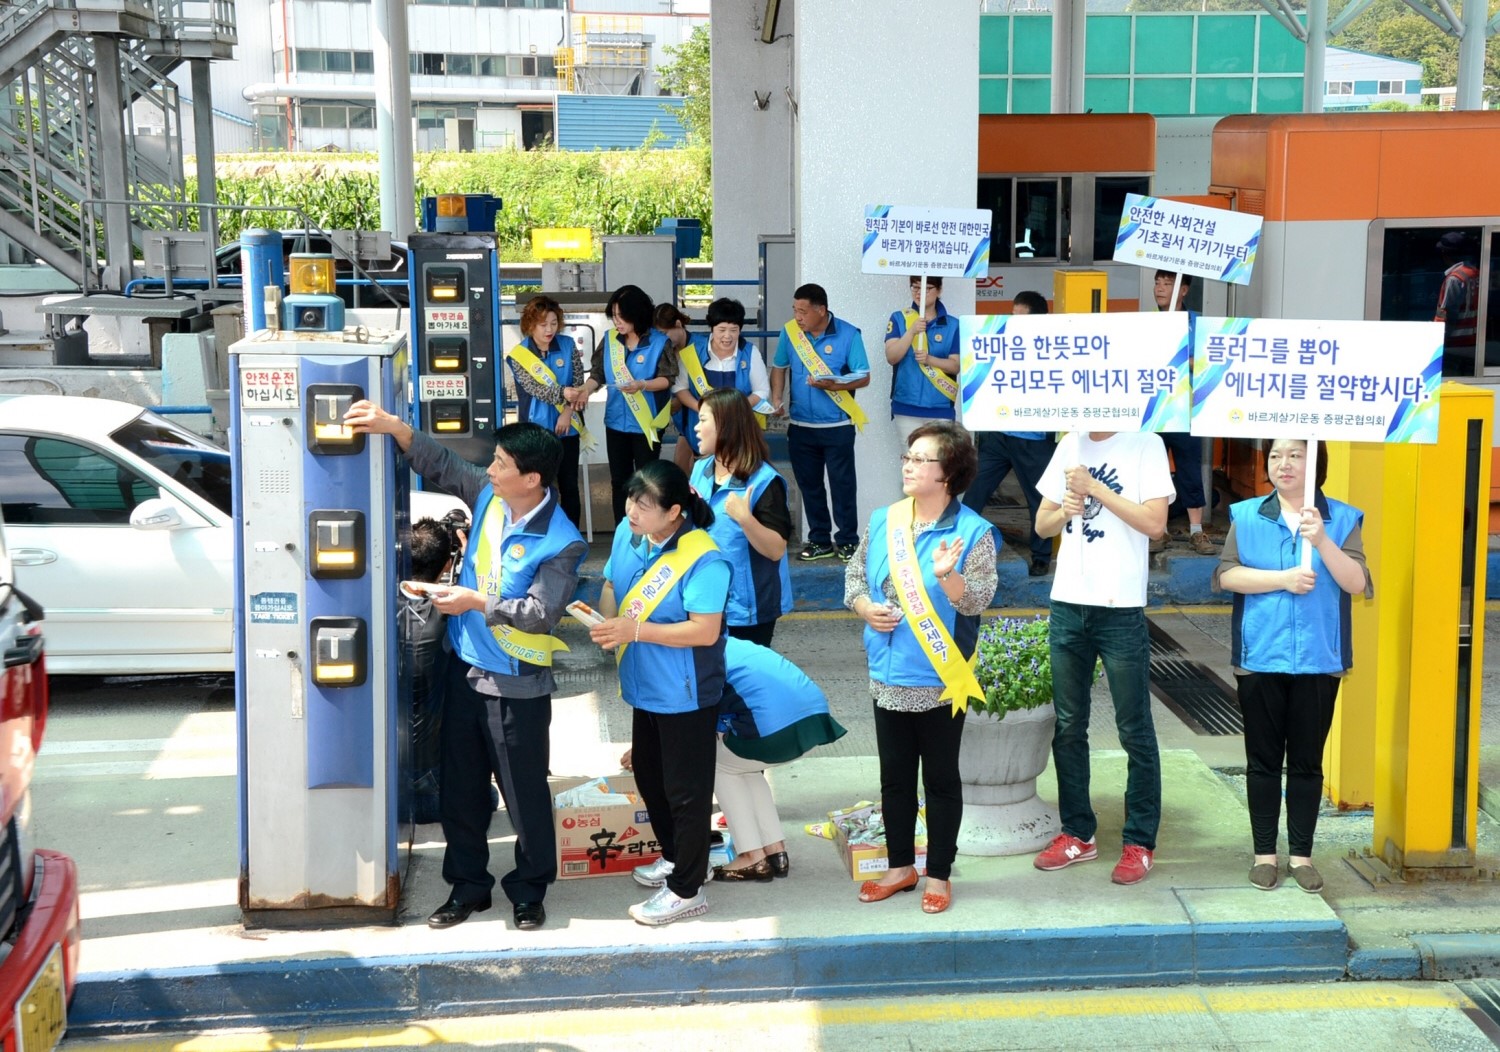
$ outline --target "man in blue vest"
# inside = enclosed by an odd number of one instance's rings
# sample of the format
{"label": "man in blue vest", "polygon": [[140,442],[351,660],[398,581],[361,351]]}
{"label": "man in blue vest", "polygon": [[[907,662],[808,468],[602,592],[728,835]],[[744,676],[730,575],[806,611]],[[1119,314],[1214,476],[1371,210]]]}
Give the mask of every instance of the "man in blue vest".
{"label": "man in blue vest", "polygon": [[[780,335],[771,370],[771,399],[777,414],[789,414],[788,451],[809,526],[807,542],[797,557],[804,562],[838,556],[847,562],[859,543],[859,526],[855,457],[856,424],[829,392],[851,392],[870,384],[869,366],[860,330],[849,322],[835,318],[828,309],[827,292],[817,284],[804,284],[794,292],[793,319],[810,346],[810,354],[827,368],[814,374],[786,328]],[[832,517],[829,512],[825,473],[832,498]]]}
{"label": "man in blue vest", "polygon": [[390,434],[417,473],[470,505],[472,528],[455,584],[433,595],[435,608],[447,615],[451,649],[442,733],[441,821],[447,843],[442,876],[452,886],[448,900],[428,918],[432,928],[449,928],[490,907],[494,878],[489,872],[488,830],[492,811],[489,782],[494,774],[516,835],[515,868],[500,880],[519,929],[534,930],[545,924],[544,896],[556,876],[556,845],[548,777],[552,689],[551,635],[575,591],[587,544],[561,509],[554,485],[562,447],[556,435],[533,422],[509,424],[497,429],[495,456],[487,472],[366,400],[353,404],[344,420],[358,432]]}

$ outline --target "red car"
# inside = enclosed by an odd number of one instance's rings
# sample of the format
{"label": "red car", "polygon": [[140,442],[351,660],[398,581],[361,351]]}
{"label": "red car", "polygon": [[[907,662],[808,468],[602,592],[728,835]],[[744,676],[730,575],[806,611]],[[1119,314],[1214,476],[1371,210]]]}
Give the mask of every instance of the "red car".
{"label": "red car", "polygon": [[34,848],[31,840],[29,788],[47,717],[48,690],[41,625],[42,609],[15,587],[11,561],[0,531],[0,654],[3,658],[3,676],[0,680],[0,833],[0,969],[0,1046],[7,1052],[44,1052],[58,1047],[66,1027],[66,1006],[76,982],[79,944],[78,880],[73,859],[56,852]]}

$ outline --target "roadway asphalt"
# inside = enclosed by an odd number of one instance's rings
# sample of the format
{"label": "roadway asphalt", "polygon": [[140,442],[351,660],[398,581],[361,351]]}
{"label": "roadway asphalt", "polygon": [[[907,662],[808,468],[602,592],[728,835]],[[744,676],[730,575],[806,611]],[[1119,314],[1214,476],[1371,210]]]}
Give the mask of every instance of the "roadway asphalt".
{"label": "roadway asphalt", "polygon": [[[1250,887],[1240,738],[1198,734],[1158,701],[1152,703],[1163,751],[1163,821],[1155,871],[1137,887],[1111,885],[1109,847],[1118,842],[1125,759],[1114,742],[1106,687],[1096,689],[1094,726],[1094,800],[1100,815],[1101,860],[1047,875],[1032,868],[1030,856],[958,859],[954,908],[937,917],[922,914],[917,895],[862,905],[833,845],[801,831],[831,808],[878,796],[878,774],[856,620],[835,610],[842,593],[840,565],[797,568],[798,595],[814,598],[778,628],[777,646],[824,686],[849,737],[771,773],[792,861],[791,877],[768,885],[708,886],[708,915],[654,930],[633,923],[625,909],[647,895],[625,876],[561,880],[547,896],[548,924],[538,932],[517,932],[503,904],[445,932],[427,929],[425,916],[445,898],[438,827],[418,827],[397,925],[309,931],[246,931],[237,912],[232,700],[224,682],[96,681],[89,688],[146,698],[175,689],[188,700],[155,708],[157,724],[118,733],[86,695],[61,691],[35,781],[40,842],[75,855],[84,887],[81,976],[69,1023],[78,1035],[158,1031],[175,1027],[372,1022],[552,1009],[745,1001],[1153,985],[1500,976],[1500,901],[1493,886],[1500,826],[1481,812],[1478,848],[1484,878],[1468,883],[1382,883],[1357,862],[1374,834],[1371,814],[1326,812],[1319,826],[1319,861],[1328,885],[1323,895],[1306,895],[1292,885],[1267,894]],[[615,772],[630,721],[614,690],[611,663],[569,624],[553,726],[553,771],[561,775]],[[1214,560],[1188,555],[1180,543],[1159,561],[1152,579],[1153,619],[1187,654],[1229,681],[1226,608],[1205,586]],[[1481,780],[1500,789],[1500,682],[1486,669]],[[1008,607],[1043,608],[1048,578],[1026,578],[1024,561],[1007,548],[1000,602]],[[492,870],[505,872],[511,833],[502,811],[491,826]],[[1050,769],[1038,783],[1043,799],[1056,799]],[[1484,633],[1491,650],[1500,640],[1491,617]],[[589,566],[603,562],[602,536]]]}

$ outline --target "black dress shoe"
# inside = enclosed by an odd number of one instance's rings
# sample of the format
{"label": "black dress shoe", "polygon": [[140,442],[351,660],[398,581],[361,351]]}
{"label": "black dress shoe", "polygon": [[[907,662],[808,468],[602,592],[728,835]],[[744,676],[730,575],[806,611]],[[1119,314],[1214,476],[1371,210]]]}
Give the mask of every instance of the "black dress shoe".
{"label": "black dress shoe", "polygon": [[1028,575],[1032,577],[1037,577],[1046,576],[1050,569],[1050,561],[1040,558],[1033,558],[1030,563],[1028,571]]}
{"label": "black dress shoe", "polygon": [[768,854],[766,857],[775,878],[785,878],[789,872],[789,861],[788,854],[784,851]]}
{"label": "black dress shoe", "polygon": [[462,923],[473,913],[488,910],[492,904],[491,898],[487,896],[480,900],[472,902],[460,902],[451,898],[436,910],[428,919],[428,923],[431,928],[440,929],[448,928]]}
{"label": "black dress shoe", "polygon": [[738,882],[752,881],[757,882],[770,882],[774,877],[768,858],[763,858],[748,867],[736,868],[731,868],[724,866],[714,866],[713,871],[713,881]]}
{"label": "black dress shoe", "polygon": [[533,930],[540,929],[546,922],[546,912],[542,901],[533,902],[515,903],[513,909],[514,918],[517,928],[521,930]]}

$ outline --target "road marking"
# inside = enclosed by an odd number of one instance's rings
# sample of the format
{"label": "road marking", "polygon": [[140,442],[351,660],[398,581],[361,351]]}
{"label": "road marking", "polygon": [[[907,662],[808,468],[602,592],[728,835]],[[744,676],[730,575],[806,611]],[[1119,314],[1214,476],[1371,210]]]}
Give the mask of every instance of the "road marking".
{"label": "road marking", "polygon": [[81,755],[117,752],[235,752],[236,738],[232,736],[205,736],[170,738],[89,740],[61,740],[47,737],[44,742],[43,751],[46,756]]}
{"label": "road marking", "polygon": [[149,780],[161,780],[220,777],[234,777],[236,773],[236,761],[234,755],[193,759],[162,758],[150,760],[61,763],[47,763],[44,759],[38,763],[38,778],[41,783],[58,780],[137,775]]}

